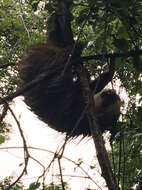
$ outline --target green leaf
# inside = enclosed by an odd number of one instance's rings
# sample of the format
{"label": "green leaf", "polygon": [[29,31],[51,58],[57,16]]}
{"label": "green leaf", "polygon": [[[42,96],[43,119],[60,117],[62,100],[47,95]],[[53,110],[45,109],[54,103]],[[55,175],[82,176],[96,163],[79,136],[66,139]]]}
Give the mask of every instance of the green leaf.
{"label": "green leaf", "polygon": [[135,71],[142,72],[142,56],[135,55],[133,58],[133,62],[134,68],[137,70]]}
{"label": "green leaf", "polygon": [[5,141],[5,136],[1,135],[0,136],[0,144],[4,143]]}
{"label": "green leaf", "polygon": [[40,1],[38,0],[30,0],[30,3],[34,11],[36,11],[38,7],[38,5]]}
{"label": "green leaf", "polygon": [[126,38],[127,39],[129,37],[128,32],[126,29],[126,26],[125,28],[122,24],[118,29],[117,32],[118,36],[122,39]]}
{"label": "green leaf", "polygon": [[115,68],[118,69],[124,68],[125,64],[126,64],[126,60],[124,58],[120,57],[118,57],[117,59],[116,57],[116,61],[115,59],[116,64]]}
{"label": "green leaf", "polygon": [[142,124],[142,107],[138,107],[138,110],[136,114],[136,118],[138,123],[141,124]]}
{"label": "green leaf", "polygon": [[12,5],[13,3],[13,1],[11,0],[5,0],[4,2],[3,0],[3,5],[6,7],[8,7]]}
{"label": "green leaf", "polygon": [[39,188],[40,187],[40,183],[39,183],[33,182],[35,183],[31,183],[28,190],[35,190]]}
{"label": "green leaf", "polygon": [[113,41],[114,46],[120,50],[126,52],[124,51],[128,51],[128,41],[126,39],[122,38],[120,39],[114,39],[114,43]]}
{"label": "green leaf", "polygon": [[45,8],[45,10],[47,10],[49,14],[53,13],[53,12],[55,9],[51,3],[46,3]]}

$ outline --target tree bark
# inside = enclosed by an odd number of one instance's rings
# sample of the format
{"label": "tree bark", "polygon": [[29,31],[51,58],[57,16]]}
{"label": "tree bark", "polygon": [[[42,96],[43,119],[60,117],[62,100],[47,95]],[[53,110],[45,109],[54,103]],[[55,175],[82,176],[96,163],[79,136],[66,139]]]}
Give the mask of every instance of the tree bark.
{"label": "tree bark", "polygon": [[119,186],[117,183],[112,170],[108,156],[104,143],[104,141],[101,132],[100,132],[98,123],[96,117],[95,119],[94,109],[95,105],[94,103],[93,96],[91,93],[87,76],[85,68],[82,65],[82,72],[78,73],[80,80],[81,85],[82,87],[82,91],[84,99],[86,106],[88,106],[87,113],[89,121],[90,127],[91,132],[95,146],[98,160],[102,171],[102,175],[104,178],[106,182],[107,186],[109,190],[120,190]]}

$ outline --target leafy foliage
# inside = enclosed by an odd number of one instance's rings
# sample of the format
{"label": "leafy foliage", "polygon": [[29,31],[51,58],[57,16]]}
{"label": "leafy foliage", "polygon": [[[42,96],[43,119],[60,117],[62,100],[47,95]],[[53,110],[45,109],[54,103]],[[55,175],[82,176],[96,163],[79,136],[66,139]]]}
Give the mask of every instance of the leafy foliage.
{"label": "leafy foliage", "polygon": [[[126,54],[127,51],[141,49],[142,45],[142,0],[95,0],[74,0],[73,13],[74,19],[72,22],[72,27],[75,38],[86,42],[86,47],[82,55],[106,54],[114,52]],[[52,2],[47,0],[45,3],[39,0],[20,1],[8,0],[1,0],[0,3],[0,85],[0,96],[3,97],[15,91],[18,86],[18,80],[17,69],[18,63],[22,55],[26,50],[29,45],[45,41],[45,33],[47,16],[55,10],[55,4]],[[114,149],[113,153],[115,166],[115,172],[122,185],[122,189],[126,190],[132,188],[132,186],[138,183],[142,169],[141,161],[142,157],[142,56],[136,54],[132,57],[118,57],[116,60],[116,75],[113,83],[119,79],[121,88],[125,89],[127,95],[122,106],[122,116],[118,125],[121,129],[117,134],[116,139],[113,143]],[[102,70],[106,69],[107,59],[101,59],[99,60],[91,60],[84,63],[89,70],[92,76],[97,76]],[[7,131],[2,122],[0,126],[0,144],[4,142]],[[33,182],[29,188],[29,190],[38,188]],[[5,180],[1,185],[2,188],[10,182]],[[13,189],[21,189],[18,185],[17,187],[13,187]],[[57,187],[53,185],[56,189],[61,189],[61,187]],[[52,189],[52,184],[51,187],[46,189]]]}
{"label": "leafy foliage", "polygon": [[[62,185],[61,184],[57,185],[52,183],[48,185],[45,187],[45,190],[62,190]],[[70,190],[70,188],[69,188],[67,183],[65,181],[64,186],[64,187],[66,190]]]}
{"label": "leafy foliage", "polygon": [[[60,184],[54,184],[52,183],[48,185],[46,185],[43,187],[41,187],[41,184],[36,182],[31,183],[28,188],[25,188],[25,187],[21,181],[20,180],[17,184],[10,188],[10,190],[38,190],[36,189],[41,190],[62,190],[62,185]],[[6,178],[2,181],[0,181],[0,189],[3,190],[4,190],[9,187],[13,179],[12,177],[8,177]],[[64,183],[64,187],[66,190],[70,190],[70,189],[67,183],[65,181]]]}
{"label": "leafy foliage", "polygon": [[[9,188],[10,183],[11,185],[12,177],[8,177],[6,178],[2,181],[0,181],[0,189],[3,190],[5,190],[8,186]],[[23,190],[24,186],[20,181],[17,183],[15,183],[17,184],[10,188],[12,189],[9,190]]]}

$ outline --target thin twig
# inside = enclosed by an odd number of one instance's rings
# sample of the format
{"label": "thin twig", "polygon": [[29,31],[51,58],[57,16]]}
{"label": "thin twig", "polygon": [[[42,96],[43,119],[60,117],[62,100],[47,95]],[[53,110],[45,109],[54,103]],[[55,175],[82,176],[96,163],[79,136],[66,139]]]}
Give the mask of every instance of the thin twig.
{"label": "thin twig", "polygon": [[60,177],[61,181],[62,189],[65,190],[63,179],[62,171],[61,162],[61,158],[59,156],[58,161],[59,169],[60,173]]}
{"label": "thin twig", "polygon": [[29,158],[29,154],[26,142],[26,139],[25,138],[19,122],[15,115],[13,111],[10,107],[6,101],[5,100],[5,104],[7,104],[8,108],[16,122],[21,136],[23,141],[24,149],[24,158],[25,164],[23,170],[19,176],[12,184],[8,186],[5,190],[10,190],[21,178],[24,174],[25,173],[27,173],[27,169]]}
{"label": "thin twig", "polygon": [[6,115],[8,110],[8,106],[9,105],[5,104],[3,106],[2,114],[0,116],[0,124],[2,122]]}
{"label": "thin twig", "polygon": [[25,20],[24,22],[24,17],[22,8],[21,4],[22,6],[22,2],[23,1],[19,0],[19,5],[18,3],[20,12],[21,13],[20,16],[22,22],[26,32],[27,32],[28,37],[30,40],[30,34],[26,25]]}
{"label": "thin twig", "polygon": [[[65,156],[63,156],[61,157],[65,159],[70,162],[71,162],[80,168],[86,176],[86,178],[90,179],[100,190],[102,190],[102,189],[95,181],[88,173],[89,172],[86,172],[84,168],[80,165],[77,165],[79,164],[75,161],[74,161],[71,159]],[[54,154],[54,156],[50,163],[46,169],[46,171],[48,170],[55,159],[56,157],[57,159],[57,153],[55,158],[55,152],[53,152],[53,151],[42,148],[35,147],[29,146],[27,146],[28,149],[32,149],[37,150],[48,152],[52,154]],[[22,146],[18,146],[20,147],[0,147],[0,150],[9,149],[14,149],[25,148]],[[38,177],[40,178],[43,176]],[[59,154],[58,157],[60,156]]]}

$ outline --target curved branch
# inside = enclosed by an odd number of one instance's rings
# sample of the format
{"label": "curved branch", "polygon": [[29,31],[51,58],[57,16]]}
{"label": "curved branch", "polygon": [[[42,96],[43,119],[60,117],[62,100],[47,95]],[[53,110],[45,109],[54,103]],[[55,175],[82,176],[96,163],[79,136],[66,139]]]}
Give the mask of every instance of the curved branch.
{"label": "curved branch", "polygon": [[0,99],[0,104],[4,104],[6,100],[7,101],[10,101],[14,98],[21,95],[26,91],[29,90],[34,87],[35,84],[37,84],[43,80],[45,80],[47,76],[47,73],[45,72],[40,75],[38,77],[27,84],[20,88],[15,92],[11,94]]}
{"label": "curved branch", "polygon": [[8,107],[8,108],[17,124],[19,131],[20,134],[23,141],[24,151],[24,160],[25,162],[24,167],[21,173],[17,179],[4,190],[9,190],[21,179],[25,172],[26,173],[27,173],[27,169],[29,158],[29,154],[27,146],[26,140],[25,138],[19,122],[13,111],[8,105],[8,104],[5,100],[5,103]]}
{"label": "curved branch", "polygon": [[103,59],[106,58],[106,59],[111,58],[123,57],[124,58],[133,57],[137,55],[142,55],[142,50],[138,49],[139,50],[132,50],[125,53],[117,53],[103,54],[97,54],[93,56],[84,56],[78,59],[78,61],[85,62],[83,61],[96,60],[101,60],[103,57]]}

